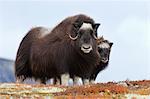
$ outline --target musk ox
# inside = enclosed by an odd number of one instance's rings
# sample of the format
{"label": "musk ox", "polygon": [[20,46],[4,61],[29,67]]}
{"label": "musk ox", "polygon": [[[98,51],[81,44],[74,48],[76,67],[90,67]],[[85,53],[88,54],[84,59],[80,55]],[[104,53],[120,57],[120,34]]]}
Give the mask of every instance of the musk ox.
{"label": "musk ox", "polygon": [[98,38],[98,52],[100,53],[101,59],[99,60],[99,64],[97,65],[93,71],[92,75],[91,73],[90,81],[91,83],[95,83],[95,80],[99,72],[103,70],[107,67],[109,63],[109,59],[111,50],[113,44],[114,43],[107,40],[105,40],[102,36],[99,40]]}
{"label": "musk ox", "polygon": [[85,15],[81,14],[73,16],[72,16],[65,19],[57,25],[57,26],[50,30],[46,30],[48,29],[42,27],[38,27],[31,29],[23,39],[21,43],[20,44],[17,54],[15,64],[15,74],[18,80],[24,81],[27,78],[31,78],[40,79],[42,84],[47,82],[45,81],[51,78],[59,77],[60,80],[62,85],[67,85],[67,84],[69,77],[73,75],[78,76],[84,79],[89,79],[90,75],[95,67],[94,67],[97,63],[98,65],[98,59],[100,58],[96,41],[97,41],[97,30],[100,24],[96,23],[95,23],[93,19]]}

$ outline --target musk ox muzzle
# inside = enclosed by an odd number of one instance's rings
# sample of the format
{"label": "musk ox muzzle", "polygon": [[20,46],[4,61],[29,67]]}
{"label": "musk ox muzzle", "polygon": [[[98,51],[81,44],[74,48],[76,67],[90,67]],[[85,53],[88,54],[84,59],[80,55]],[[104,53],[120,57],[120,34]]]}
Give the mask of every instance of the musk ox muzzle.
{"label": "musk ox muzzle", "polygon": [[93,48],[92,49],[92,45],[88,44],[82,44],[81,49],[84,53],[90,53],[91,52]]}

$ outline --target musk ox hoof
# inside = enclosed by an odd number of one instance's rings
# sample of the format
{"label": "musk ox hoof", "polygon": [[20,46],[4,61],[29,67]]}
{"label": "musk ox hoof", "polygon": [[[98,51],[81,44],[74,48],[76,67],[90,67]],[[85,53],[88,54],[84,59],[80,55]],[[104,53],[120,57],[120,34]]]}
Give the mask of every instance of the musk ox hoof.
{"label": "musk ox hoof", "polygon": [[22,82],[26,79],[25,78],[24,76],[20,76],[16,78],[16,83],[24,83]]}
{"label": "musk ox hoof", "polygon": [[61,77],[61,85],[68,86],[69,84],[70,75],[68,74],[62,74]]}
{"label": "musk ox hoof", "polygon": [[95,84],[95,81],[94,80],[90,80],[90,84]]}
{"label": "musk ox hoof", "polygon": [[82,83],[80,83],[81,77],[75,76],[73,79],[73,85],[82,85]]}
{"label": "musk ox hoof", "polygon": [[89,85],[89,79],[83,79],[83,84],[85,85]]}

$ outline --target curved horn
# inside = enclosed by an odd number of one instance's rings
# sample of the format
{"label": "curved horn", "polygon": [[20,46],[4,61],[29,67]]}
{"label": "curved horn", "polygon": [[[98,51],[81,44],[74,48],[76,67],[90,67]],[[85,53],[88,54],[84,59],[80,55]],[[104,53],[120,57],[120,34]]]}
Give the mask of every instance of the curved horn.
{"label": "curved horn", "polygon": [[78,34],[76,37],[73,37],[68,33],[70,39],[75,40],[78,38]]}
{"label": "curved horn", "polygon": [[93,36],[95,40],[96,39],[97,41],[98,37],[96,37],[96,36],[93,32]]}

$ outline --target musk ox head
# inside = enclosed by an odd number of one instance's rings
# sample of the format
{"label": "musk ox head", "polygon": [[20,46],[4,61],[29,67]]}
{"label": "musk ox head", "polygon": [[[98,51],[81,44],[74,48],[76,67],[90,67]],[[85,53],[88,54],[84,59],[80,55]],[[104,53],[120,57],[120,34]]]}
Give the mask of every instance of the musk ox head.
{"label": "musk ox head", "polygon": [[83,24],[77,23],[72,24],[75,26],[73,26],[75,31],[75,36],[73,37],[70,35],[69,34],[70,39],[74,40],[75,42],[76,47],[82,51],[84,53],[90,53],[91,51],[96,49],[97,32],[97,30],[100,24],[94,24],[86,22],[81,23]]}
{"label": "musk ox head", "polygon": [[98,39],[98,51],[100,54],[101,58],[101,62],[105,63],[109,62],[109,59],[111,48],[113,44],[114,43],[107,40],[103,40],[105,39],[102,37]]}

